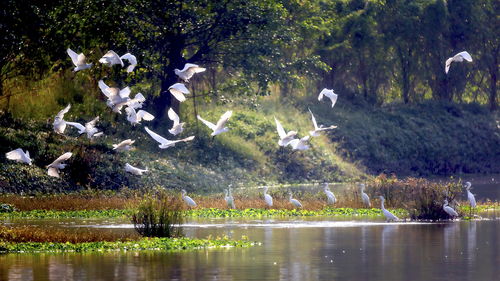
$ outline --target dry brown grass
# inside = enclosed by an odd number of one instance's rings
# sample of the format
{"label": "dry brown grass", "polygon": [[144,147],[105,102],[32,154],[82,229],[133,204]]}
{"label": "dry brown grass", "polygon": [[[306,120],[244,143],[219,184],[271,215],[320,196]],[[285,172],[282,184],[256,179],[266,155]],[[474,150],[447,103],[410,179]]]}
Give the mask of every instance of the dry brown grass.
{"label": "dry brown grass", "polygon": [[67,242],[74,243],[90,242],[111,241],[128,241],[137,240],[141,238],[137,233],[131,232],[119,232],[111,230],[99,229],[74,229],[52,228],[32,226],[0,226],[0,241],[15,242],[59,242],[63,243]]}
{"label": "dry brown grass", "polygon": [[36,210],[59,210],[63,211],[86,210],[97,210],[120,209],[130,208],[137,205],[140,200],[136,197],[127,197],[116,195],[111,195],[107,196],[101,195],[92,195],[68,194],[59,194],[61,195],[33,196],[5,195],[0,195],[0,203],[5,203],[13,205],[19,210],[23,211]]}

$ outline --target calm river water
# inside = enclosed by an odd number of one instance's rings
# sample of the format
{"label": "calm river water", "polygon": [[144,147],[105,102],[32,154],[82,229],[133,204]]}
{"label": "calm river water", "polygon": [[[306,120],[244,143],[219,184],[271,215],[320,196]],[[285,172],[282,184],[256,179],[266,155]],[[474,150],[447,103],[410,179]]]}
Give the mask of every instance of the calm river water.
{"label": "calm river water", "polygon": [[[488,220],[432,224],[418,223],[386,223],[382,221],[344,220],[333,220],[329,218],[320,218],[285,220],[216,220],[192,221],[186,224],[185,231],[189,237],[202,237],[227,235],[238,240],[244,234],[251,240],[260,241],[263,245],[242,249],[201,250],[178,253],[170,253],[155,251],[91,253],[43,254],[14,254],[0,255],[0,280],[497,280],[500,275],[500,218],[498,213],[493,213]],[[129,225],[105,223],[117,231],[132,231]]]}

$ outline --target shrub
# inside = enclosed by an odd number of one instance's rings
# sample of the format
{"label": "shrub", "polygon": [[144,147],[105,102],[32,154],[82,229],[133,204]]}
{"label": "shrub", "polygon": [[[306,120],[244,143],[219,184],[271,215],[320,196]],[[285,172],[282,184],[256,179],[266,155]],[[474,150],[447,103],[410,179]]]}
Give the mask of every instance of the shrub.
{"label": "shrub", "polygon": [[437,220],[450,218],[448,214],[443,211],[443,203],[446,198],[452,204],[460,193],[462,189],[462,184],[460,180],[456,182],[452,181],[445,183],[432,182],[422,178],[407,178],[403,180],[398,180],[395,176],[387,177],[384,173],[375,178],[371,186],[374,193],[379,195],[383,195],[387,201],[387,205],[396,208],[403,208],[408,210],[412,219],[427,220]]}
{"label": "shrub", "polygon": [[164,194],[160,194],[158,199],[150,195],[148,196],[140,203],[136,213],[132,217],[132,222],[136,230],[140,235],[148,237],[177,237],[182,235],[182,229],[178,226],[183,223],[182,207],[181,202],[175,198]]}

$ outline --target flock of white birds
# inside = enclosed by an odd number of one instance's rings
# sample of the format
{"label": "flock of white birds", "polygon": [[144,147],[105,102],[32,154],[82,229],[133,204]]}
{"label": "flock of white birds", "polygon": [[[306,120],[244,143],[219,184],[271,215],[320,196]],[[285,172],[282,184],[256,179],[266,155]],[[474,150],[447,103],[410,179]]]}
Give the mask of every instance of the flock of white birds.
{"label": "flock of white birds", "polygon": [[[129,87],[122,88],[110,87],[101,79],[98,86],[107,99],[106,104],[113,112],[121,114],[124,107],[127,115],[127,120],[133,126],[137,125],[144,121],[151,121],[156,117],[141,108],[146,100],[142,93],[137,93],[134,98],[130,98],[131,91]],[[310,137],[318,137],[322,131],[331,130],[338,127],[333,125],[326,127],[318,124],[311,110],[309,109],[314,129],[307,135],[301,138],[297,138],[297,131],[286,131],[276,117],[274,117],[279,138],[278,145],[284,147],[290,146],[294,150],[306,150],[310,148],[309,143]],[[53,124],[54,131],[61,135],[65,133],[67,126],[76,128],[79,135],[86,134],[88,139],[94,139],[105,134],[96,128],[99,118],[98,116],[83,125],[79,123],[64,120],[64,116],[72,108],[69,104],[55,116]],[[111,49],[98,62],[111,67],[115,65],[125,66],[124,60],[128,60],[127,72],[132,72],[137,65],[137,58],[129,53],[120,56]],[[212,130],[211,137],[230,131],[226,124],[232,115],[233,111],[226,111],[215,124],[197,115],[197,119]],[[180,142],[190,142],[196,137],[190,136],[182,139],[170,140],[145,127],[145,131],[158,143],[161,150],[171,147]],[[72,157],[72,152],[65,152],[53,162],[46,166],[48,175],[54,177],[60,178],[60,171],[67,166],[63,162]],[[195,74],[203,72],[207,69],[187,62],[182,70],[174,69],[175,74],[183,81],[187,83]],[[79,54],[68,48],[67,53],[75,66],[73,70],[75,72],[92,67],[93,63],[87,63],[84,53]],[[29,152],[19,148],[5,154],[7,159],[31,165],[32,161]],[[168,118],[173,121],[173,126],[168,132],[175,136],[183,132],[185,123],[180,121],[180,117],[171,107],[168,111]],[[180,102],[184,102],[190,92],[184,83],[175,83],[167,89]],[[447,59],[445,65],[445,71],[447,74],[452,62],[472,61],[472,58],[468,52],[463,51]],[[132,150],[135,140],[128,139],[113,145],[113,150],[120,152]],[[330,99],[332,109],[335,105],[338,97],[333,90],[324,88],[319,94],[318,100],[322,101],[325,96]],[[149,171],[125,163],[124,171],[139,176]],[[324,190],[328,204],[335,204],[337,199],[326,183]],[[359,184],[361,199],[366,207],[371,207],[369,196],[364,192],[365,184]],[[384,208],[384,198],[380,195],[382,212],[388,221],[398,220],[398,218]],[[230,208],[236,208],[230,187],[225,192],[225,200]],[[188,206],[195,208],[196,204],[193,199],[186,195],[186,191],[182,189],[182,198]],[[451,208],[445,199],[443,210],[452,217],[458,217],[456,211]],[[474,196],[470,191],[471,183],[467,182],[466,188],[471,207],[476,207]],[[270,208],[273,204],[273,199],[267,192],[269,187],[264,187],[264,200]],[[302,208],[302,204],[289,193],[289,202],[298,208]]]}

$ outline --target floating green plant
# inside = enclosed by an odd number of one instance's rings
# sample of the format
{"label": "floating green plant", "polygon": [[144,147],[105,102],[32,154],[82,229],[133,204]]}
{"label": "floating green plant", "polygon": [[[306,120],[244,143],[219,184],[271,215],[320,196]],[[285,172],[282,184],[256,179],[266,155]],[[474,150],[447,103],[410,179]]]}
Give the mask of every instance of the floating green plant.
{"label": "floating green plant", "polygon": [[131,251],[146,250],[175,251],[190,250],[206,248],[241,247],[248,247],[258,244],[247,240],[231,240],[226,237],[220,237],[222,238],[210,239],[172,238],[145,238],[135,241],[122,241],[110,242],[106,241],[98,242],[72,243],[29,242],[19,243],[6,242],[0,241],[0,252],[7,253],[23,253],[46,252],[78,252],[101,251]]}

